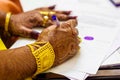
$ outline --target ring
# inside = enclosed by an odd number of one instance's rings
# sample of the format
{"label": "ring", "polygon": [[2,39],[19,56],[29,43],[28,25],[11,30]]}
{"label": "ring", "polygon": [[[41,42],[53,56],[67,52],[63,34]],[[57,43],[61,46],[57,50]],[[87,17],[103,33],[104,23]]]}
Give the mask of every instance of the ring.
{"label": "ring", "polygon": [[47,15],[48,17],[49,12],[45,11],[40,11],[40,14],[43,15]]}
{"label": "ring", "polygon": [[56,12],[50,11],[51,12],[45,11],[40,11],[40,14],[48,16],[48,15],[52,15],[56,14]]}
{"label": "ring", "polygon": [[41,26],[44,26],[44,28],[47,22],[50,17],[50,15],[52,15],[56,14],[56,12],[50,11],[51,12],[45,11],[41,11],[39,12],[42,16],[43,14],[43,25]]}
{"label": "ring", "polygon": [[49,18],[48,16],[43,16],[43,25],[41,25],[45,27],[46,24]]}
{"label": "ring", "polygon": [[49,14],[51,15],[55,15],[56,13],[57,12],[50,11]]}

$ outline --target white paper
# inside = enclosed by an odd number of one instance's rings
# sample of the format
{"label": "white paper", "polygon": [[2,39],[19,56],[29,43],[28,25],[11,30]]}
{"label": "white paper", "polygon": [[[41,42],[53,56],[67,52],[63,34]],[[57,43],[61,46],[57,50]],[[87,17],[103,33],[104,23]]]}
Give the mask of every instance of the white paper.
{"label": "white paper", "polygon": [[[114,54],[114,55],[111,56],[102,63],[102,65],[106,65],[113,64],[120,63],[120,54],[117,50]],[[120,49],[119,48],[119,50],[120,50]]]}
{"label": "white paper", "polygon": [[[112,45],[109,50],[107,55],[104,57],[106,58],[102,61],[105,62],[103,61],[106,60],[112,55],[119,51],[120,47],[120,29],[117,35],[112,44]],[[112,63],[112,62],[111,61],[111,63]]]}
{"label": "white paper", "polygon": [[[113,15],[114,14],[111,14],[108,10],[108,14],[105,10],[104,12],[100,11],[103,9],[97,8],[98,9],[93,8],[90,5],[89,9],[90,11],[86,10],[86,12],[84,8],[83,14],[82,14],[82,10],[81,13],[82,15],[79,15],[80,16],[79,19],[79,26],[77,26],[81,28],[78,28],[81,36],[83,41],[81,44],[81,53],[79,61],[80,63],[76,66],[79,66],[76,68],[80,68],[80,70],[84,72],[85,71],[87,71],[87,73],[91,73],[95,74],[101,64],[101,62],[107,53],[107,52],[111,45],[117,33],[115,32],[118,32],[118,28],[117,23],[119,22],[115,19],[116,18],[111,15]],[[83,39],[86,36],[90,36],[94,37],[94,40],[92,41],[88,41]],[[94,9],[97,11],[92,10],[94,11],[91,10],[92,9]],[[92,8],[90,10],[90,6]],[[87,67],[89,64],[89,68]],[[112,16],[111,18],[110,16],[111,16]]]}

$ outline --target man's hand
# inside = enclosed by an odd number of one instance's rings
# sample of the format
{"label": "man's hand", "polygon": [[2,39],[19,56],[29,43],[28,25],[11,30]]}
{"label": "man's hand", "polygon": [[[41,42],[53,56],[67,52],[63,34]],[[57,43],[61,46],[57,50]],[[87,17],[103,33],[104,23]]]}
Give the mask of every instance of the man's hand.
{"label": "man's hand", "polygon": [[78,24],[77,23],[76,19],[72,19],[70,20],[69,20],[60,24],[60,26],[53,25],[43,30],[39,36],[37,41],[39,42],[41,41],[46,42],[50,42],[53,47],[55,54],[55,61],[53,66],[59,65],[60,64],[64,62],[75,55],[78,51],[79,49],[79,44],[80,42],[78,36],[78,32],[76,28],[74,27]]}

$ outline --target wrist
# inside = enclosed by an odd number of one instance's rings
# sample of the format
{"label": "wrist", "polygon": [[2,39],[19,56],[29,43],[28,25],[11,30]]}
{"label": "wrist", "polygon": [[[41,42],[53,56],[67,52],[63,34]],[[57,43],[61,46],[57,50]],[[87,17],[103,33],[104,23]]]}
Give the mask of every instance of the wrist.
{"label": "wrist", "polygon": [[[17,49],[16,51],[20,53],[18,55],[17,53],[16,59],[19,60],[18,63],[19,63],[20,60],[20,62],[22,66],[23,67],[18,66],[20,65],[18,64],[17,63],[18,69],[18,71],[19,69],[21,73],[20,73],[23,77],[24,78],[31,76],[34,74],[37,68],[36,69],[37,64],[36,66],[36,61],[34,57],[31,52],[31,51],[28,46],[24,46],[26,47],[21,47],[19,51]],[[15,53],[14,55],[16,55]],[[20,50],[21,50],[21,51],[20,52]],[[23,74],[24,74],[24,75],[23,76]]]}
{"label": "wrist", "polygon": [[37,68],[35,67],[37,67],[35,58],[32,53],[29,47],[28,46],[24,46],[27,48],[25,48],[27,52],[26,52],[24,56],[26,56],[28,58],[27,61],[29,63],[28,67],[32,69],[31,70],[27,72],[31,74],[29,75],[33,75],[35,72]]}
{"label": "wrist", "polygon": [[33,77],[42,72],[52,67],[54,63],[55,55],[53,49],[53,48],[49,42],[35,42],[35,43],[27,45],[31,50],[32,53],[36,60],[37,68],[37,69],[34,75],[33,76]]}

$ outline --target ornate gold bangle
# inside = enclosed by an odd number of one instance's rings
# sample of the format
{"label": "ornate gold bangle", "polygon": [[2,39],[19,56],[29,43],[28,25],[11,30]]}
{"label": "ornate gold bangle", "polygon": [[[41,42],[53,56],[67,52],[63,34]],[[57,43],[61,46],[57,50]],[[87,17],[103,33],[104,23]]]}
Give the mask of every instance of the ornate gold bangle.
{"label": "ornate gold bangle", "polygon": [[[37,66],[37,69],[34,75],[32,76],[35,76],[40,73],[50,68],[50,66],[51,68],[54,62],[55,56],[53,48],[49,42],[35,42],[35,43],[27,45],[31,50],[34,57],[35,57]],[[39,48],[35,50],[34,48],[36,47]]]}

